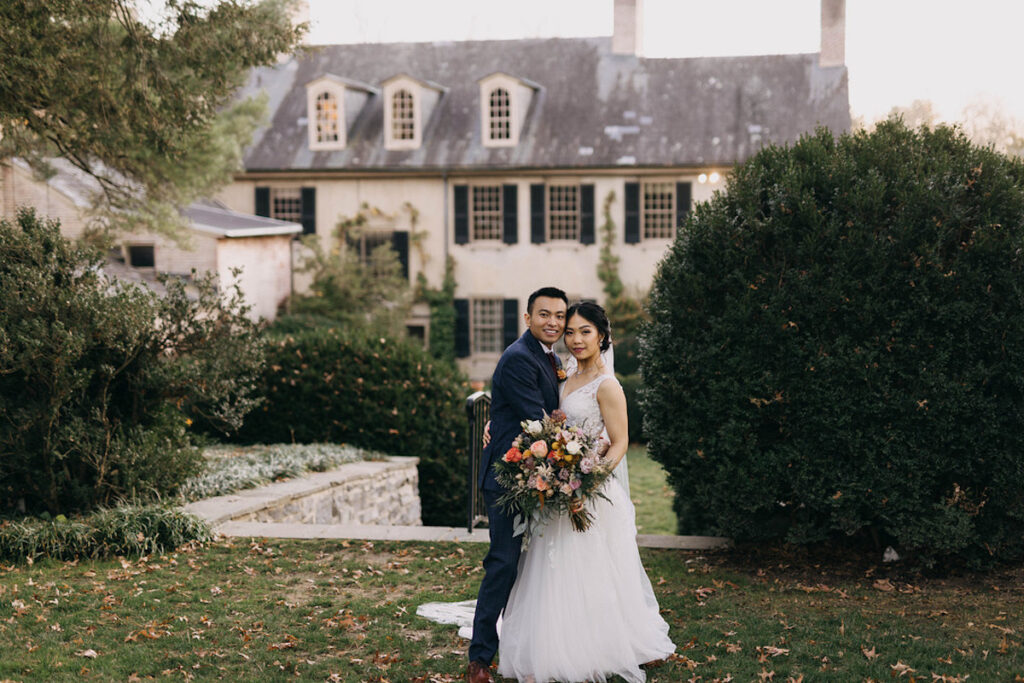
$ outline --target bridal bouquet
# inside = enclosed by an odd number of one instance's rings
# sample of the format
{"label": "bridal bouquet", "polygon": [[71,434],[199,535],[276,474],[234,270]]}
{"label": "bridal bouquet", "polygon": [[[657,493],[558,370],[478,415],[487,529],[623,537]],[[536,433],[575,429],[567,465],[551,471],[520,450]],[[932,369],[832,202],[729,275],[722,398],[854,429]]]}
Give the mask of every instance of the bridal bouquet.
{"label": "bridal bouquet", "polygon": [[540,420],[521,422],[524,431],[517,437],[512,446],[494,465],[497,480],[506,490],[498,501],[507,512],[515,512],[515,535],[522,535],[531,519],[535,521],[542,515],[562,512],[568,515],[575,531],[586,531],[592,522],[592,514],[584,508],[586,500],[594,495],[606,498],[598,489],[610,473],[600,460],[596,450],[596,439],[579,426],[567,425],[565,412],[557,409]]}

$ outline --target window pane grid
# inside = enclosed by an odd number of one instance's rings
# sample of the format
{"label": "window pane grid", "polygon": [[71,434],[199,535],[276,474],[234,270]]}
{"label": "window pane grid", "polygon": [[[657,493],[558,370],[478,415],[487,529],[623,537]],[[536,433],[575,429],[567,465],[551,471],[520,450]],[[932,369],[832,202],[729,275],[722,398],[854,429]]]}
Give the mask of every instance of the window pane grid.
{"label": "window pane grid", "polygon": [[415,140],[414,104],[413,97],[409,91],[403,89],[397,91],[393,96],[392,123],[392,137],[396,140]]}
{"label": "window pane grid", "polygon": [[489,106],[490,120],[490,140],[504,140],[511,139],[511,101],[509,91],[503,88],[497,88],[491,91]]}
{"label": "window pane grid", "polygon": [[502,341],[503,337],[502,320],[503,301],[499,299],[473,299],[471,313],[472,329],[472,353],[500,353],[502,349]]}
{"label": "window pane grid", "polygon": [[559,186],[549,186],[549,240],[579,240],[579,186]]}
{"label": "window pane grid", "polygon": [[471,220],[473,240],[494,240],[502,238],[502,186],[474,186],[472,190]]}
{"label": "window pane grid", "polygon": [[299,223],[302,219],[302,210],[301,189],[297,188],[271,188],[271,217],[279,220]]}
{"label": "window pane grid", "polygon": [[316,133],[318,142],[336,142],[338,138],[338,109],[337,98],[329,92],[323,92],[317,96],[316,105]]}
{"label": "window pane grid", "polygon": [[670,182],[652,182],[643,184],[643,230],[644,238],[656,239],[658,238],[674,238],[674,185]]}

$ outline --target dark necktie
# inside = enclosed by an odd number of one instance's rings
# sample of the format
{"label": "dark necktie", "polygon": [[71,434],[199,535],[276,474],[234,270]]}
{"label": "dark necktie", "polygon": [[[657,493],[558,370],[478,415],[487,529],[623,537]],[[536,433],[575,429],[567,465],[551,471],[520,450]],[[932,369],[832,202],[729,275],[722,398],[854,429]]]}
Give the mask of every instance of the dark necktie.
{"label": "dark necktie", "polygon": [[546,354],[553,370],[557,378],[558,370],[558,365],[555,354],[551,351],[548,351]]}

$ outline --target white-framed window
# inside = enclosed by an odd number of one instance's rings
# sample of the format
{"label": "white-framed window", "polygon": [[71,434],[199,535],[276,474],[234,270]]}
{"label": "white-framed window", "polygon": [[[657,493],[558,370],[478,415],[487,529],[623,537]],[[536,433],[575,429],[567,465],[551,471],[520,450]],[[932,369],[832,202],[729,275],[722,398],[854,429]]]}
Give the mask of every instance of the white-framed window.
{"label": "white-framed window", "polygon": [[503,222],[502,185],[477,185],[470,188],[470,223],[471,237],[472,241],[485,240],[501,240],[503,236]]}
{"label": "white-framed window", "polygon": [[307,99],[308,143],[311,150],[317,151],[345,149],[346,140],[345,85],[333,77],[325,76],[307,84]]}
{"label": "white-framed window", "polygon": [[479,96],[481,119],[481,135],[483,145],[487,147],[515,146],[518,142],[524,113],[528,108],[531,97],[537,86],[515,77],[502,73],[495,73],[480,80]]}
{"label": "white-framed window", "polygon": [[391,78],[383,83],[385,148],[389,150],[402,150],[417,149],[421,146],[422,135],[424,96],[425,85],[412,77],[403,74]]}
{"label": "white-framed window", "polygon": [[674,182],[646,181],[641,184],[641,197],[642,233],[644,239],[671,239],[675,237],[676,210],[676,188]]}
{"label": "white-framed window", "polygon": [[576,241],[580,240],[580,190],[579,185],[561,185],[553,184],[547,186],[547,195],[548,239],[552,241],[563,240]]}
{"label": "white-framed window", "polygon": [[504,350],[503,339],[503,299],[479,299],[471,299],[470,312],[471,352],[475,354],[498,354]]}

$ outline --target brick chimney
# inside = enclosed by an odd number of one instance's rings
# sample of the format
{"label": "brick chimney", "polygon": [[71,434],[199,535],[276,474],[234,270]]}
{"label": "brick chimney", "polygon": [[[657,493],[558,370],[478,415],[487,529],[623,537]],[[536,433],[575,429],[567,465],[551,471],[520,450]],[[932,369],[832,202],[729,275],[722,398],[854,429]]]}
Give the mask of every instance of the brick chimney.
{"label": "brick chimney", "polygon": [[835,67],[845,65],[845,0],[821,0],[821,43],[819,59],[819,67]]}
{"label": "brick chimney", "polygon": [[643,0],[614,0],[614,25],[612,43],[612,54],[639,56],[642,45],[643,29],[642,20]]}

